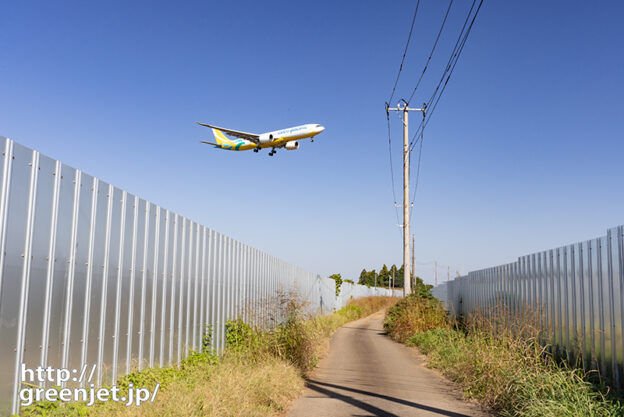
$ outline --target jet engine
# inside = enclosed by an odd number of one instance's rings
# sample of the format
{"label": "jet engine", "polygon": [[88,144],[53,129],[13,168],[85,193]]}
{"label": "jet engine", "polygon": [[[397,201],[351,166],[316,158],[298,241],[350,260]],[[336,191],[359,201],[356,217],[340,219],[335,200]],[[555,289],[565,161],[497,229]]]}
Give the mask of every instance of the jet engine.
{"label": "jet engine", "polygon": [[274,138],[272,134],[263,134],[259,136],[259,142],[262,144],[266,144],[271,142],[275,139]]}
{"label": "jet engine", "polygon": [[299,145],[298,141],[292,141],[286,143],[285,148],[288,150],[294,150],[298,149]]}

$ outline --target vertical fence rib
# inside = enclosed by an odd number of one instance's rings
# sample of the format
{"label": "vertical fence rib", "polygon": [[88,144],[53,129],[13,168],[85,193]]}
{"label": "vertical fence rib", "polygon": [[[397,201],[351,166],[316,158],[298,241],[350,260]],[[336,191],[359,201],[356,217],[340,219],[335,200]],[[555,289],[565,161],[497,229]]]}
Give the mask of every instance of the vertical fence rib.
{"label": "vertical fence rib", "polygon": [[[133,215],[132,238],[131,257],[129,271],[130,275],[129,290],[128,315],[127,322],[128,322],[127,335],[126,358],[126,373],[130,372],[132,368],[132,355],[133,337],[134,329],[133,329],[135,285],[136,271],[136,264],[138,229],[138,214],[139,199],[135,195],[133,202]],[[94,217],[91,218],[92,224],[94,226]],[[83,361],[83,366],[86,364]],[[96,201],[94,200],[94,206]]]}
{"label": "vertical fence rib", "polygon": [[22,257],[22,268],[21,285],[17,329],[16,351],[14,369],[13,411],[14,415],[19,409],[18,399],[21,381],[20,380],[20,368],[23,360],[25,332],[27,318],[28,300],[31,267],[32,255],[32,245],[36,203],[37,189],[39,166],[39,153],[35,151],[32,152],[30,182],[29,187],[28,210],[26,218],[26,232]]}
{"label": "vertical fence rib", "polygon": [[[46,271],[46,280],[43,311],[41,354],[41,358],[40,363],[43,368],[47,368],[50,320],[52,301],[52,293],[54,274],[54,262],[56,251],[56,239],[58,219],[60,184],[62,164],[57,160],[53,174],[54,178],[53,195],[50,231],[50,238],[48,248],[48,255],[46,259],[47,264]],[[85,361],[86,339],[83,332],[83,351],[82,360]],[[91,266],[87,272],[87,292],[90,287],[90,276],[89,271]],[[1,253],[4,253],[4,245],[1,243]],[[88,317],[88,311],[85,309],[85,316]],[[2,269],[0,265],[0,278]],[[0,234],[4,236],[4,231]],[[90,244],[92,241],[90,234]],[[0,279],[0,288],[1,286],[1,277]],[[91,254],[91,246],[89,246]],[[3,255],[0,259],[4,259]],[[0,218],[3,218],[1,214]]]}
{"label": "vertical fence rib", "polygon": [[108,280],[110,247],[111,222],[112,220],[113,187],[109,184],[107,194],[106,232],[105,234],[104,251],[104,258],[102,268],[102,289],[100,301],[100,318],[98,344],[97,369],[97,385],[101,385],[102,381],[102,374],[104,350],[105,338],[106,310]]}
{"label": "vertical fence rib", "polygon": [[170,213],[167,209],[165,212],[165,232],[163,248],[164,247],[163,253],[162,282],[161,308],[160,321],[160,340],[159,344],[160,348],[159,353],[159,366],[163,368],[165,361],[165,339],[167,331],[166,321],[167,323],[166,310],[168,283],[169,238],[170,230]]}
{"label": "vertical fence rib", "polygon": [[616,387],[619,387],[619,375],[617,367],[616,336],[615,311],[615,302],[614,295],[615,297],[612,250],[612,237],[611,230],[608,230],[607,235],[607,248],[605,248],[607,251],[607,277],[609,289],[609,316],[610,324],[609,328],[611,344],[611,378],[615,381]]}
{"label": "vertical fence rib", "polygon": [[178,237],[178,231],[179,217],[175,213],[173,221],[173,243],[172,256],[171,279],[170,309],[169,324],[169,349],[168,364],[173,365],[174,341],[174,336],[177,332],[176,331],[175,319],[176,315],[176,291],[178,278],[177,269],[177,259]]}
{"label": "vertical fence rib", "polygon": [[118,257],[115,307],[115,315],[113,349],[112,378],[112,382],[115,383],[117,379],[118,356],[120,324],[121,319],[120,315],[121,305],[123,270],[123,262],[126,214],[126,206],[127,194],[124,190],[122,193],[120,230],[119,247]]}

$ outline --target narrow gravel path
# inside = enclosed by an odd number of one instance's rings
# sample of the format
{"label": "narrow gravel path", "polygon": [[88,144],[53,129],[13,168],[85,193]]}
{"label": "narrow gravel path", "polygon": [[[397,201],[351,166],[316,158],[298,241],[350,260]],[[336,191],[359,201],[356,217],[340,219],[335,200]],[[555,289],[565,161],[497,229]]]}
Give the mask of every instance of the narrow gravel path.
{"label": "narrow gravel path", "polygon": [[294,417],[375,416],[488,416],[477,405],[461,400],[461,394],[454,385],[434,371],[426,368],[424,362],[414,350],[393,341],[385,335],[382,324],[384,315],[380,312],[368,317],[348,324],[339,329],[332,338],[329,352],[307,382],[307,388],[296,402],[288,415]]}

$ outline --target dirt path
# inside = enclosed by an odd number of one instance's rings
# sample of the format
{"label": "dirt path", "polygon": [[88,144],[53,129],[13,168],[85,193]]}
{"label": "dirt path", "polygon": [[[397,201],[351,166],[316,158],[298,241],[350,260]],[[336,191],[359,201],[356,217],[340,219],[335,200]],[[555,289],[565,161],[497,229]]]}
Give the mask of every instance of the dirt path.
{"label": "dirt path", "polygon": [[463,401],[457,388],[434,371],[426,368],[422,359],[411,349],[393,341],[385,335],[382,324],[383,311],[366,318],[347,324],[338,330],[332,338],[329,352],[307,382],[307,388],[288,415],[294,417],[375,416],[488,416],[474,404]]}

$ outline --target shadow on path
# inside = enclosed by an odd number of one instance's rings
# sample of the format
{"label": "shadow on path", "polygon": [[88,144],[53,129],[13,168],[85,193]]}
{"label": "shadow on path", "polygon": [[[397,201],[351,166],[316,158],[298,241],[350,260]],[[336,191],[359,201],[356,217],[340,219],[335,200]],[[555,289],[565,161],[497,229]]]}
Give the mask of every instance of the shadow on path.
{"label": "shadow on path", "polygon": [[352,392],[368,396],[375,397],[394,402],[411,407],[450,417],[469,417],[468,415],[445,410],[412,402],[405,400],[371,392],[333,384],[325,383],[313,380],[308,380],[305,385],[311,389],[332,398],[338,399],[369,412],[376,416],[383,417],[399,417],[399,416],[351,397],[322,387],[333,388]]}

